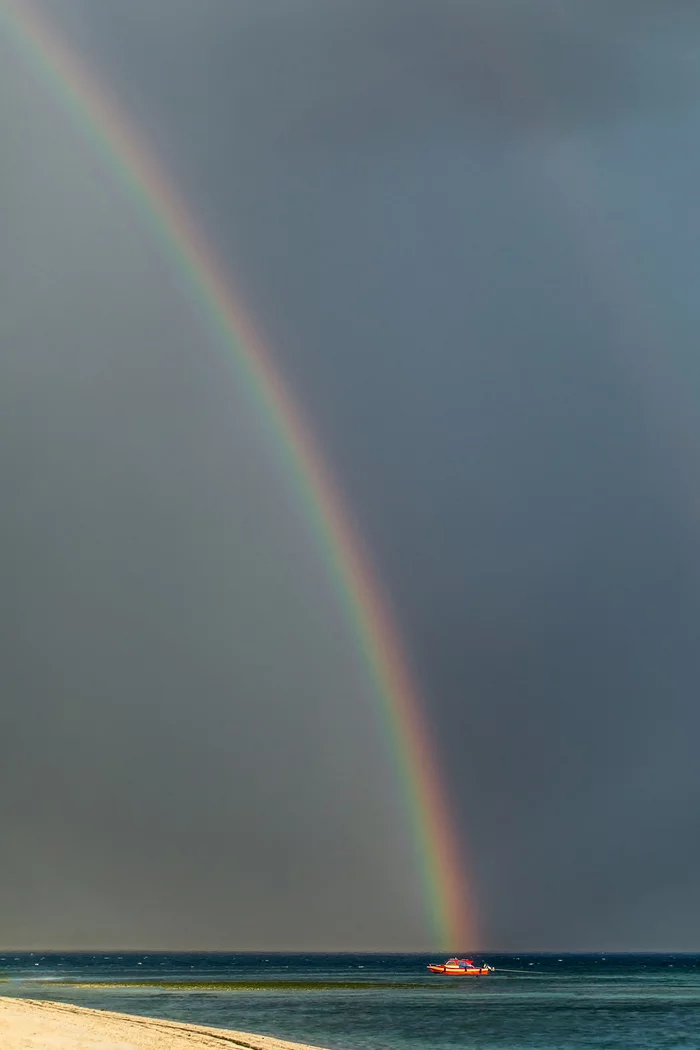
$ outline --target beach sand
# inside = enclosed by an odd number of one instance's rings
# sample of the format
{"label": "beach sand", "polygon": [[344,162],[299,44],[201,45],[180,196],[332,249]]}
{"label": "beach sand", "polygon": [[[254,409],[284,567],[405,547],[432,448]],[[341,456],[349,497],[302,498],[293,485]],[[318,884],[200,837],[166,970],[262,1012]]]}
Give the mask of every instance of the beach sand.
{"label": "beach sand", "polygon": [[248,1033],[90,1009],[67,1004],[0,996],[0,1047],[4,1050],[167,1050],[199,1050],[205,1048],[243,1047],[247,1050],[315,1050],[304,1045]]}

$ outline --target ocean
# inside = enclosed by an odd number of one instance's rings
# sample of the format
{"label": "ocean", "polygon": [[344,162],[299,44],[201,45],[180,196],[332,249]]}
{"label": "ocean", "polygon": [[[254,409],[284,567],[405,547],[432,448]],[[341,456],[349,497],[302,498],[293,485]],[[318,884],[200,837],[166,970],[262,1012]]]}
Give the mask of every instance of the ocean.
{"label": "ocean", "polygon": [[267,1034],[339,1050],[597,1050],[700,1050],[700,955],[479,955],[496,968],[494,975],[482,978],[445,978],[427,974],[427,961],[442,961],[441,955],[376,954],[74,953],[0,953],[0,994],[36,998]]}

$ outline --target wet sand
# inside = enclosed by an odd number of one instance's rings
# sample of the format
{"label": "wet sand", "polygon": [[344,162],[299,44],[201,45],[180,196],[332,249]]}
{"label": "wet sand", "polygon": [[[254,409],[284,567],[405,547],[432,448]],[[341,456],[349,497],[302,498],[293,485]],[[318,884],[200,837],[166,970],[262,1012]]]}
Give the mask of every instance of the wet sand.
{"label": "wet sand", "polygon": [[306,1045],[248,1033],[90,1009],[67,1004],[25,999],[16,999],[0,996],[0,1047],[4,1050],[167,1050],[202,1050],[208,1048],[242,1047],[246,1050],[316,1050]]}

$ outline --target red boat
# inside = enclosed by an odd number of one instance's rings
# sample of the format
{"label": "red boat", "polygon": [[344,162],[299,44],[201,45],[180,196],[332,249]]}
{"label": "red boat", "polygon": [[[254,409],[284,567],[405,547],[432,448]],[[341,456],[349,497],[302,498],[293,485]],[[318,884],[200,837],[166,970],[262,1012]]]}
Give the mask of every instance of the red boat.
{"label": "red boat", "polygon": [[469,958],[451,958],[442,964],[429,964],[427,968],[430,972],[443,975],[456,976],[486,976],[493,972],[493,967],[486,965],[479,965]]}

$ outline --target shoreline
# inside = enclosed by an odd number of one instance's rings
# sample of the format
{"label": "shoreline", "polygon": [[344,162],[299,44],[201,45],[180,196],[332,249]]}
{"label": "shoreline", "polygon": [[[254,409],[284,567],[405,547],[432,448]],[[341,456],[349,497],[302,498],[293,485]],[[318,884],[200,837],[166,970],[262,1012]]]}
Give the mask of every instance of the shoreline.
{"label": "shoreline", "polygon": [[246,1050],[325,1050],[321,1048],[258,1034],[148,1017],[143,1017],[42,1000],[14,998],[0,995],[0,1046],[5,1050],[96,1050],[183,1050],[210,1050],[214,1048],[237,1047]]}

